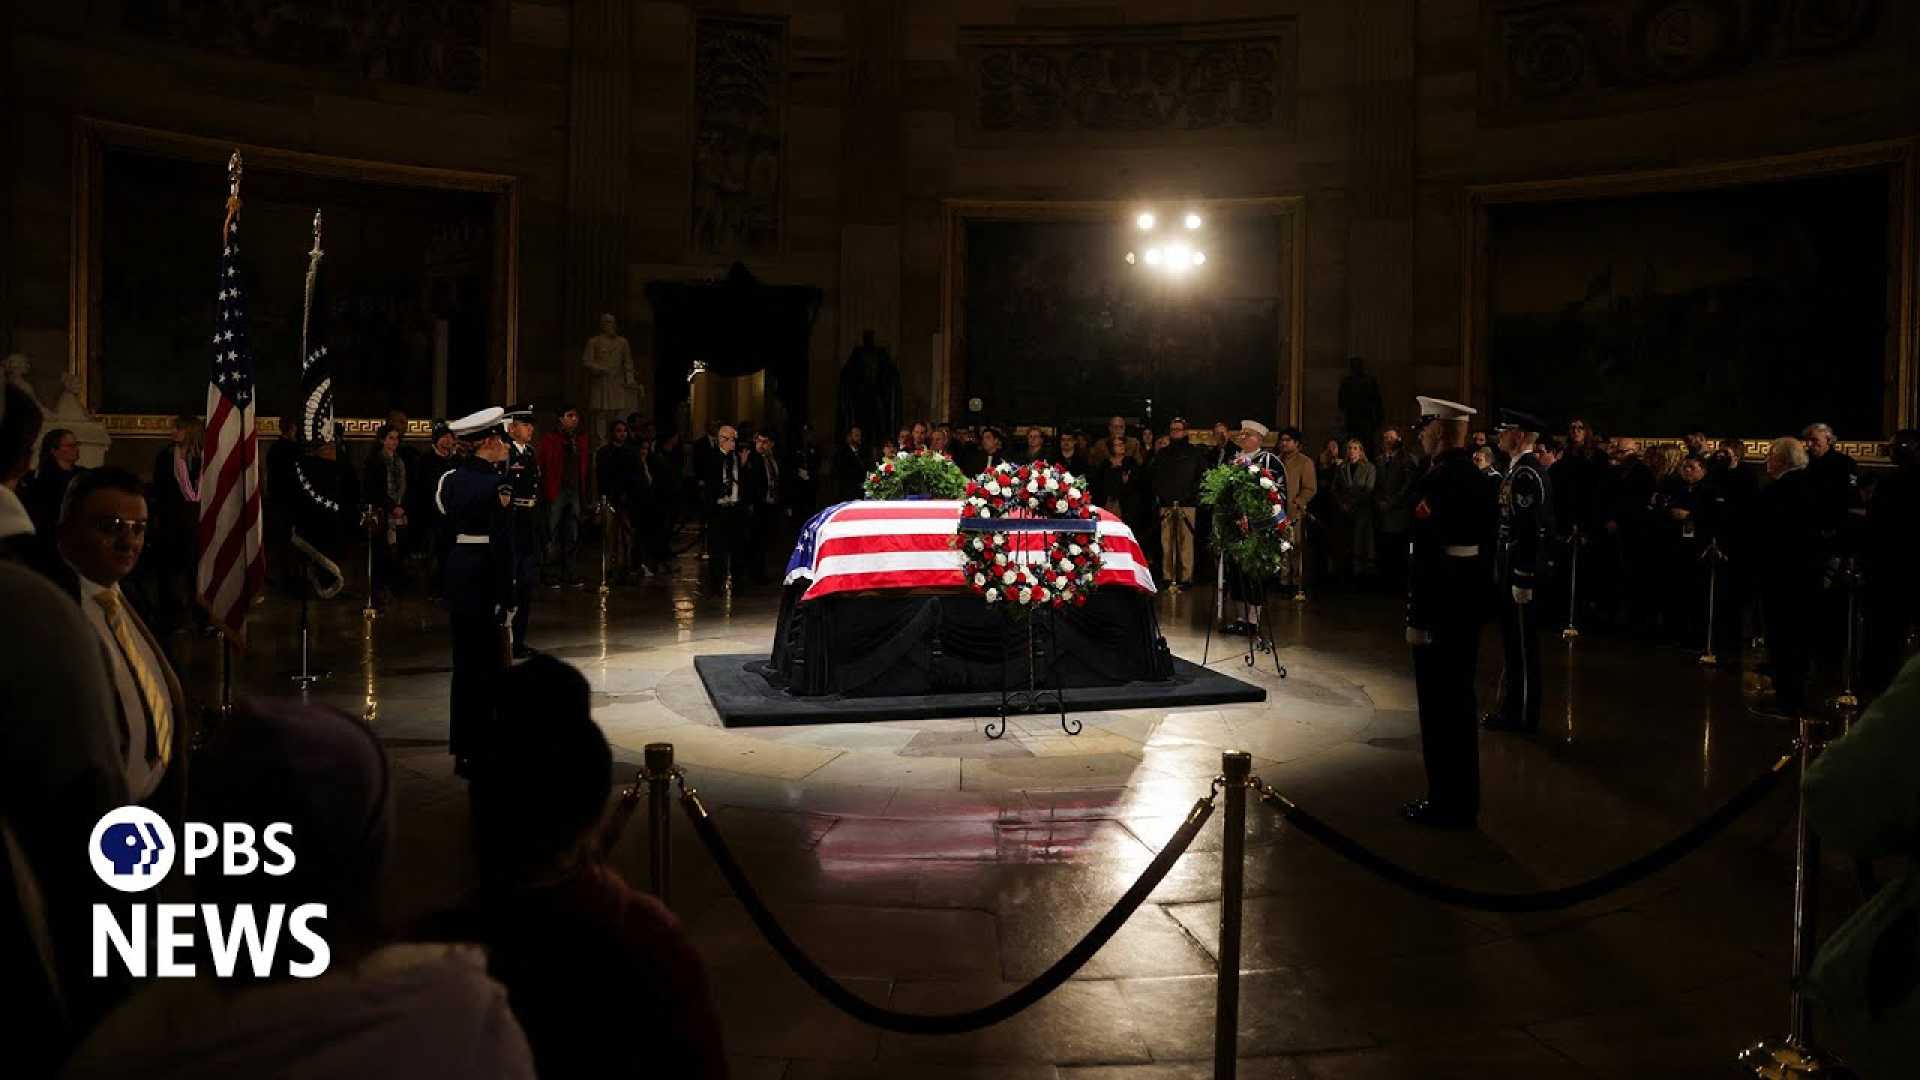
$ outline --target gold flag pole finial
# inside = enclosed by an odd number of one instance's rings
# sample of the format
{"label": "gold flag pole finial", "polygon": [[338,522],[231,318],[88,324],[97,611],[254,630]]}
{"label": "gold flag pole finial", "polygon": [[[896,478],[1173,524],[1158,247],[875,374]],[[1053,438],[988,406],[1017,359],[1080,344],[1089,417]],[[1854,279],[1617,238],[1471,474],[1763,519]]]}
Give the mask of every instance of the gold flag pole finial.
{"label": "gold flag pole finial", "polygon": [[322,253],[321,241],[322,235],[322,211],[316,207],[313,218],[313,247],[310,254],[316,256]]}
{"label": "gold flag pole finial", "polygon": [[229,183],[229,195],[226,205],[226,213],[223,222],[223,245],[229,235],[234,219],[241,205],[239,192],[243,169],[242,157],[237,149],[231,153],[227,167]]}

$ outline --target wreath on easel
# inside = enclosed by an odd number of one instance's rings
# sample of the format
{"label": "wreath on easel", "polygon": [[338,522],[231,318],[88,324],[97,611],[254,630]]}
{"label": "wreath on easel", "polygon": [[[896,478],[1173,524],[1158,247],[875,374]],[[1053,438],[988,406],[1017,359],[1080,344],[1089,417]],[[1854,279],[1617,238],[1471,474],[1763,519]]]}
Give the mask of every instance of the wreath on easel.
{"label": "wreath on easel", "polygon": [[1284,491],[1284,480],[1266,468],[1252,464],[1227,463],[1211,469],[1202,477],[1201,502],[1212,509],[1212,541],[1235,567],[1251,578],[1267,578],[1283,572],[1292,543],[1286,538],[1289,520]]}
{"label": "wreath on easel", "polygon": [[[1032,545],[1020,545],[1015,537],[1026,531],[1045,531],[1015,527],[989,530],[962,529],[953,541],[963,554],[963,581],[989,605],[1005,603],[1019,614],[1041,607],[1084,606],[1095,585],[1104,550],[1098,533],[1045,532],[1050,539],[1042,556],[1034,560]],[[961,518],[1015,522],[1057,520],[1097,520],[1097,511],[1082,483],[1068,472],[1040,461],[1024,465],[1002,464],[967,483],[962,499]]]}

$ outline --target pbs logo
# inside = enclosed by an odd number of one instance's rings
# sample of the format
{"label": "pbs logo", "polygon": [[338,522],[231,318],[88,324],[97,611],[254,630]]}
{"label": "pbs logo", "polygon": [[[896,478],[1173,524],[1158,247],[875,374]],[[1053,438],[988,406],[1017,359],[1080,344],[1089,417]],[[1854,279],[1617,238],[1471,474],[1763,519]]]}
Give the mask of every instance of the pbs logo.
{"label": "pbs logo", "polygon": [[103,883],[118,891],[132,893],[145,891],[160,883],[173,867],[177,848],[171,828],[161,816],[145,807],[130,805],[117,808],[102,816],[91,831],[89,854],[95,873]]}

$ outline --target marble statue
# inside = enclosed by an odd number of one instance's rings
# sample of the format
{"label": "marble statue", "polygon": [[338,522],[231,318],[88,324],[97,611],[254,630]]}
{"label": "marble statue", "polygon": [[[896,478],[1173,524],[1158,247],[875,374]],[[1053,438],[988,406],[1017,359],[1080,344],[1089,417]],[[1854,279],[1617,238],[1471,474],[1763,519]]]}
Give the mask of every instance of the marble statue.
{"label": "marble statue", "polygon": [[600,333],[588,340],[582,353],[582,364],[589,372],[587,410],[590,414],[596,441],[606,438],[609,426],[614,419],[626,417],[640,408],[641,387],[635,372],[629,342],[618,331],[616,320],[612,314],[602,314],[599,321]]}
{"label": "marble statue", "polygon": [[[42,431],[61,428],[73,431],[80,446],[80,465],[89,468],[100,467],[104,462],[111,438],[105,425],[89,411],[84,402],[83,385],[77,372],[69,370],[62,374],[62,391],[54,408],[48,411]],[[32,357],[24,353],[13,353],[5,360],[5,371],[8,377],[18,379],[31,389]]]}

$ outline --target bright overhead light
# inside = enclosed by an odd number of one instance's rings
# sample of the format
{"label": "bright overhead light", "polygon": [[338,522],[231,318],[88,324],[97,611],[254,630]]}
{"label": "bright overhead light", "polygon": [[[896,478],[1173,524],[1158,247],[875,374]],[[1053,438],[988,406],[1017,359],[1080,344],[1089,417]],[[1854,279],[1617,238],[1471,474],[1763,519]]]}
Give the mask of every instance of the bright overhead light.
{"label": "bright overhead light", "polygon": [[1144,230],[1150,230],[1154,228],[1156,221],[1154,214],[1150,212],[1141,212],[1136,219],[1136,223],[1139,229]]}
{"label": "bright overhead light", "polygon": [[1183,272],[1193,265],[1191,258],[1192,250],[1183,244],[1174,244],[1166,251],[1167,266],[1169,270],[1176,273]]}
{"label": "bright overhead light", "polygon": [[1189,212],[1185,215],[1184,222],[1185,227],[1190,230],[1198,229],[1202,223],[1201,217],[1197,213]]}
{"label": "bright overhead light", "polygon": [[1195,266],[1203,265],[1206,260],[1204,252],[1197,250],[1193,252],[1192,261]]}
{"label": "bright overhead light", "polygon": [[1156,265],[1160,264],[1162,254],[1160,249],[1156,247],[1149,247],[1144,254],[1144,259],[1147,265]]}

